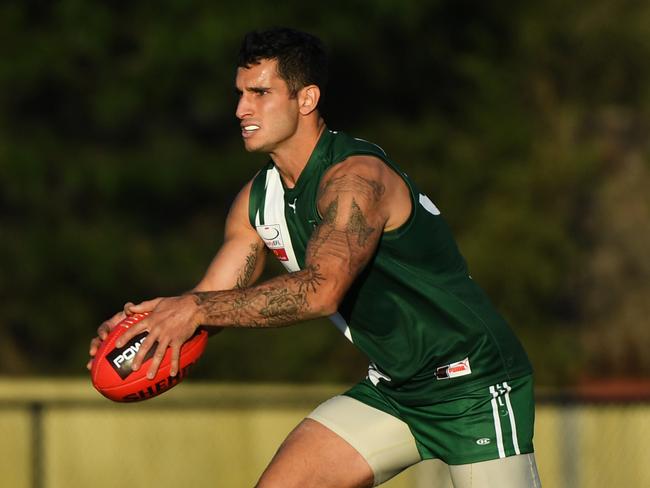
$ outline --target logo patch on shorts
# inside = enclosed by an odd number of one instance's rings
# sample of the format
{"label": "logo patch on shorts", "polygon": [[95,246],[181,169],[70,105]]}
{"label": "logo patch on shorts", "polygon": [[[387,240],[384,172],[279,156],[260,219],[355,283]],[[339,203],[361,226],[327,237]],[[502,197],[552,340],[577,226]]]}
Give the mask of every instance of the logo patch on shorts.
{"label": "logo patch on shorts", "polygon": [[481,438],[476,440],[476,444],[481,446],[488,445],[491,443],[491,439],[489,438]]}
{"label": "logo patch on shorts", "polygon": [[436,370],[436,379],[439,380],[449,379],[463,376],[471,374],[471,370],[470,365],[469,358],[466,358],[461,361],[456,362],[451,364],[439,367]]}

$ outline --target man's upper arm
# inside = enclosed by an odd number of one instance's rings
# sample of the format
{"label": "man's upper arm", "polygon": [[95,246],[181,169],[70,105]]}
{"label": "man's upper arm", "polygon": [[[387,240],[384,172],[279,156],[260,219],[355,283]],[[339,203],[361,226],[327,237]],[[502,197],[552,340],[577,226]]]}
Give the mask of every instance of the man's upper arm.
{"label": "man's upper arm", "polygon": [[323,283],[327,283],[325,292],[331,307],[335,308],[340,302],[349,287],[374,254],[389,216],[388,205],[386,201],[386,187],[391,184],[383,163],[373,157],[353,156],[330,170],[325,174],[321,182],[317,199],[318,209],[323,218],[321,223],[315,230],[307,246],[306,264],[324,277]]}
{"label": "man's upper arm", "polygon": [[203,278],[193,291],[215,291],[247,287],[258,279],[263,269],[266,255],[266,248],[256,231],[250,224],[248,216],[248,208],[250,192],[252,182],[248,182],[240,192],[233,203],[226,220],[223,244],[209,266]]}

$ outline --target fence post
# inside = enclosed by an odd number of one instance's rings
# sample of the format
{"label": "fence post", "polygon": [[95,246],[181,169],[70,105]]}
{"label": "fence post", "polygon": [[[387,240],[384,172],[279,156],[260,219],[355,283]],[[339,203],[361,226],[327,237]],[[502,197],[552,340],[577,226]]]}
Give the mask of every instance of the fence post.
{"label": "fence post", "polygon": [[43,406],[42,402],[35,402],[30,405],[31,417],[31,453],[32,457],[31,461],[32,469],[32,488],[43,488],[43,465],[44,461],[43,456]]}

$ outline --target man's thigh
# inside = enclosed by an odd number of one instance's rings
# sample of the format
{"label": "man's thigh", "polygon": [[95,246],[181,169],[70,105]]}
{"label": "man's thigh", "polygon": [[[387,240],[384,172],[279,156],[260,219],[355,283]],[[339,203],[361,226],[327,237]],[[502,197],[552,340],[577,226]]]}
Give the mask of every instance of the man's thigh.
{"label": "man's thigh", "polygon": [[450,474],[455,488],[540,488],[541,485],[533,452],[494,460],[461,465],[449,466]]}
{"label": "man's thigh", "polygon": [[258,484],[259,488],[280,487],[284,488],[295,487],[367,487],[376,486],[421,460],[415,441],[407,425],[395,417],[347,396],[337,396],[321,404],[288,436],[263,474]]}
{"label": "man's thigh", "polygon": [[257,488],[348,488],[362,488],[371,487],[373,480],[372,471],[362,456],[346,441],[326,427],[314,420],[306,418],[287,437],[258,481]]}
{"label": "man's thigh", "polygon": [[408,425],[403,421],[396,417],[349,396],[340,395],[325,402],[315,409],[309,416],[342,438],[360,454],[372,470],[374,481],[373,486],[377,486],[396,475],[406,468],[422,460],[414,438]]}

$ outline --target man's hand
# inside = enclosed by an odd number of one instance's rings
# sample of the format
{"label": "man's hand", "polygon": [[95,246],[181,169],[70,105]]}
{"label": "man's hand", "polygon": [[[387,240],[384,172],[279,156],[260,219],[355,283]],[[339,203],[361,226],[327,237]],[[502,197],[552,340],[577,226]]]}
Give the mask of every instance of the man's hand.
{"label": "man's hand", "polygon": [[[135,306],[133,303],[129,302],[124,305],[123,310],[117,313],[112,317],[101,324],[97,330],[97,337],[93,338],[90,343],[89,350],[90,359],[86,366],[89,371],[92,367],[94,358],[101,344],[116,326],[129,315],[137,313],[130,308]],[[144,307],[143,311],[152,311],[161,299],[156,299],[144,302],[138,305],[138,312]]]}
{"label": "man's hand", "polygon": [[132,370],[138,370],[150,349],[156,345],[156,347],[147,376],[149,379],[154,378],[168,347],[171,348],[171,364],[170,375],[175,376],[178,372],[181,346],[193,335],[200,324],[198,308],[193,297],[189,295],[185,295],[177,297],[160,298],[129,307],[129,313],[153,312],[148,316],[121,335],[116,344],[118,348],[129,342],[135,336],[143,332],[148,332],[148,336],[142,344],[132,363]]}

